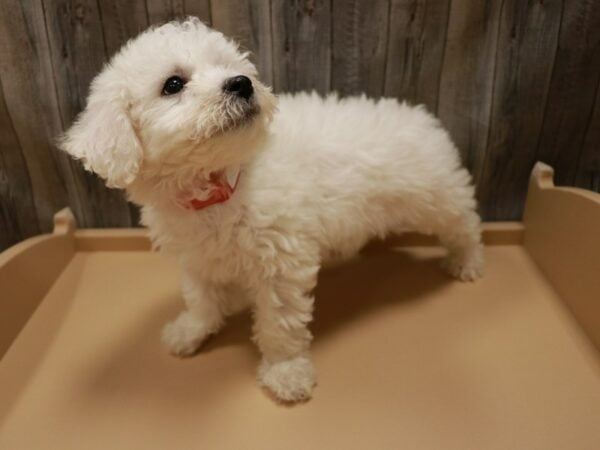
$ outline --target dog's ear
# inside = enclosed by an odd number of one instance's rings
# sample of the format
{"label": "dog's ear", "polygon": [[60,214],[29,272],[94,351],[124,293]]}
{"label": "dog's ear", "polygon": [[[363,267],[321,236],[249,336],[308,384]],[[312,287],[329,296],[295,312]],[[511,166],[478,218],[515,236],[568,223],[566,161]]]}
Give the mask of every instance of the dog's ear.
{"label": "dog's ear", "polygon": [[142,157],[142,149],[128,114],[128,103],[123,93],[115,92],[110,89],[102,89],[102,80],[96,79],[92,84],[90,96],[86,107],[69,130],[60,138],[59,145],[62,149],[74,157],[81,160],[87,170],[94,172],[106,180],[107,186],[111,187],[124,188],[134,180],[138,172]]}

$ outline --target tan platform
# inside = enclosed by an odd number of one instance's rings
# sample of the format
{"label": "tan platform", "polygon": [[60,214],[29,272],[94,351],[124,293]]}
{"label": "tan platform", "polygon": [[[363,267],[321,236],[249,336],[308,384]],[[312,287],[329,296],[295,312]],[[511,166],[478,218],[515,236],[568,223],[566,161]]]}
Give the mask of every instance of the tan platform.
{"label": "tan platform", "polygon": [[369,247],[355,262],[322,273],[317,291],[313,353],[320,381],[310,402],[291,407],[275,404],[254,382],[259,355],[249,341],[250,321],[246,315],[236,317],[194,357],[184,360],[171,357],[159,341],[161,326],[181,309],[175,264],[150,249],[143,230],[76,230],[68,212],[59,213],[55,233],[25,241],[0,255],[0,353],[5,353],[0,363],[0,449],[523,449],[600,450],[600,195],[575,189],[552,187],[551,168],[538,164],[532,178],[524,222],[485,225],[487,268],[484,279],[466,284],[450,279],[437,265],[443,252],[426,238],[410,236]]}

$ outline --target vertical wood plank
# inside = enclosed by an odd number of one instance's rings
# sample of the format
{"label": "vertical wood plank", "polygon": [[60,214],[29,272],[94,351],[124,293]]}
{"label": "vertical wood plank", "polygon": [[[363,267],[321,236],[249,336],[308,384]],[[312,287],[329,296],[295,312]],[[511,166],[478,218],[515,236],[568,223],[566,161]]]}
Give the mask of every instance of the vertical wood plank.
{"label": "vertical wood plank", "polygon": [[[91,80],[101,69],[107,58],[102,26],[97,2],[93,0],[58,0],[45,2],[45,13],[59,104],[62,122],[67,127],[72,123],[78,113],[84,108]],[[129,207],[122,191],[106,188],[103,181],[94,175],[83,171],[79,163],[73,165],[75,180],[81,202],[80,210],[76,211],[78,222],[83,226],[131,226],[131,219]]]}
{"label": "vertical wood plank", "polygon": [[556,51],[562,6],[562,0],[547,0],[543,2],[506,2],[502,9],[496,60],[495,83],[488,146],[483,162],[480,190],[481,209],[486,219],[499,220],[516,220],[521,218],[530,172],[536,160],[536,149],[541,129],[545,105]]}
{"label": "vertical wood plank", "polygon": [[172,20],[180,17],[185,16],[183,0],[146,0],[147,7],[148,19],[150,24],[158,24]]}
{"label": "vertical wood plank", "polygon": [[580,187],[598,192],[600,192],[600,83],[596,89],[596,95],[593,114],[592,113],[588,122],[583,144],[580,153],[575,184]]}
{"label": "vertical wood plank", "polygon": [[371,96],[378,97],[383,94],[384,86],[385,68],[387,53],[389,14],[390,0],[374,0],[370,2],[355,0],[333,0],[332,73],[331,88],[343,95],[356,94],[364,92]]}
{"label": "vertical wood plank", "polygon": [[197,17],[201,19],[207,25],[211,26],[211,17],[210,0],[184,0],[184,8],[185,14]]}
{"label": "vertical wood plank", "polygon": [[384,95],[407,100],[414,104],[425,104],[429,111],[435,112],[437,108],[439,86],[443,59],[450,4],[450,0],[391,0],[389,33],[386,68]]}
{"label": "vertical wood plank", "polygon": [[0,81],[0,251],[29,236],[38,234],[40,230],[36,213],[33,195],[26,162],[21,151],[21,147],[5,102],[2,84]]}
{"label": "vertical wood plank", "polygon": [[211,14],[212,26],[240,44],[242,48],[251,52],[251,59],[256,65],[262,80],[267,84],[272,84],[273,75],[270,6],[270,0],[220,0],[211,2]]}
{"label": "vertical wood plank", "polygon": [[330,90],[331,66],[331,24],[332,16],[330,0],[313,0],[309,1],[295,0],[291,1],[279,0],[272,0],[271,12],[273,44],[273,82],[276,92],[291,92],[315,90],[323,95]]}
{"label": "vertical wood plank", "polygon": [[210,25],[210,4],[209,0],[146,0],[147,7],[148,19],[150,24],[160,24],[171,20],[183,18],[188,15],[192,15],[200,18],[205,23]]}
{"label": "vertical wood plank", "polygon": [[494,72],[501,0],[492,0],[484,2],[477,0],[453,0],[451,4],[438,104],[438,114],[442,122],[449,130],[463,157],[463,161],[471,172],[479,192],[484,181],[481,176],[482,165],[487,147],[494,79]]}
{"label": "vertical wood plank", "polygon": [[67,127],[79,112],[85,107],[89,86],[93,78],[101,69],[107,58],[102,27],[99,10],[94,0],[86,0],[78,2],[67,0],[50,1],[46,0],[45,11],[48,30],[48,36],[52,53],[59,103],[63,121]]}
{"label": "vertical wood plank", "polygon": [[555,63],[547,101],[542,133],[538,149],[537,158],[555,167],[555,183],[571,185],[575,183],[581,153],[584,146],[585,135],[589,120],[593,113],[594,103],[600,75],[600,5],[596,2],[585,0],[570,0],[564,2],[564,6]]}
{"label": "vertical wood plank", "polygon": [[107,2],[99,2],[101,23],[107,55],[109,57],[119,50],[122,45],[148,27],[148,13],[145,0],[114,0]]}
{"label": "vertical wood plank", "polygon": [[[7,179],[5,185],[15,188],[10,192],[18,210],[13,212],[15,223],[19,223],[24,237],[34,230],[47,231],[52,229],[52,214],[69,203],[60,166],[66,159],[55,150],[51,144],[53,138],[60,130],[60,123],[57,118],[51,67],[45,33],[41,4],[28,2],[21,3],[15,0],[6,0],[0,4],[0,77],[3,91],[4,117],[7,122],[3,127],[10,127],[16,138],[3,143],[3,166],[7,169],[16,169],[16,173],[10,172],[3,174]],[[23,214],[27,220],[37,222],[33,228],[24,224]],[[29,214],[19,209],[27,206],[31,208],[31,197],[34,205]],[[21,180],[12,180],[16,177],[25,177]]]}
{"label": "vertical wood plank", "polygon": [[[129,39],[133,38],[149,26],[147,5],[145,0],[112,0],[99,2],[101,22],[106,51],[109,58],[117,52]],[[131,225],[138,225],[140,220],[140,212],[137,206],[129,203],[128,207]]]}
{"label": "vertical wood plank", "polygon": [[249,6],[253,46],[250,50],[253,52],[252,59],[256,64],[262,82],[270,86],[273,84],[273,52],[271,16],[271,0],[250,0]]}

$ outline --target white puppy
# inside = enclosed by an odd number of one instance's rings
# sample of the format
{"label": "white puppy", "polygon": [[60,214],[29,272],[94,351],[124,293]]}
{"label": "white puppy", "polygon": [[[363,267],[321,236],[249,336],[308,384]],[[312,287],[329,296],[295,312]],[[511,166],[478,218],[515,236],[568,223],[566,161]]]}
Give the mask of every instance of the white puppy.
{"label": "white puppy", "polygon": [[164,329],[163,340],[175,354],[188,355],[196,351],[207,336],[218,331],[227,315],[250,303],[254,313],[254,340],[263,354],[257,378],[281,400],[296,401],[310,397],[316,374],[309,356],[313,302],[312,293],[320,266],[328,260],[353,256],[369,239],[412,230],[437,235],[449,252],[446,265],[452,274],[466,281],[479,277],[483,266],[479,219],[469,174],[461,165],[458,152],[439,122],[422,107],[414,107],[389,99],[374,101],[364,97],[341,99],[334,95],[324,99],[315,94],[282,95],[277,100],[258,79],[255,67],[234,43],[192,18],[147,30],[122,48],[92,83],[88,106],[62,140],[62,148],[83,162],[86,168],[102,176],[109,186],[126,188],[131,199],[142,206],[143,223],[148,226],[154,245],[177,256],[183,277],[182,289],[187,309]]}

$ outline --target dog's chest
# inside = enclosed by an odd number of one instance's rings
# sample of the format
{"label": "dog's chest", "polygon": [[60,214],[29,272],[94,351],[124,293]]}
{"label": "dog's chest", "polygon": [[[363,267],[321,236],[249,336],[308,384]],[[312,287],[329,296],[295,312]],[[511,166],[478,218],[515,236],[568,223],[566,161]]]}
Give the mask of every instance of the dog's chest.
{"label": "dog's chest", "polygon": [[245,220],[228,220],[222,217],[211,220],[194,216],[186,218],[180,217],[176,220],[170,220],[162,214],[155,215],[146,213],[145,219],[150,231],[151,240],[163,251],[176,257],[186,270],[191,269],[207,280],[217,283],[250,284],[268,275],[274,257],[277,252],[277,244],[273,238],[273,233],[252,226]]}
{"label": "dog's chest", "polygon": [[259,260],[252,250],[242,246],[237,238],[237,233],[224,236],[215,232],[212,237],[201,242],[197,242],[181,250],[179,256],[186,266],[193,268],[205,279],[216,283],[243,283],[250,273],[256,273],[257,261]]}

